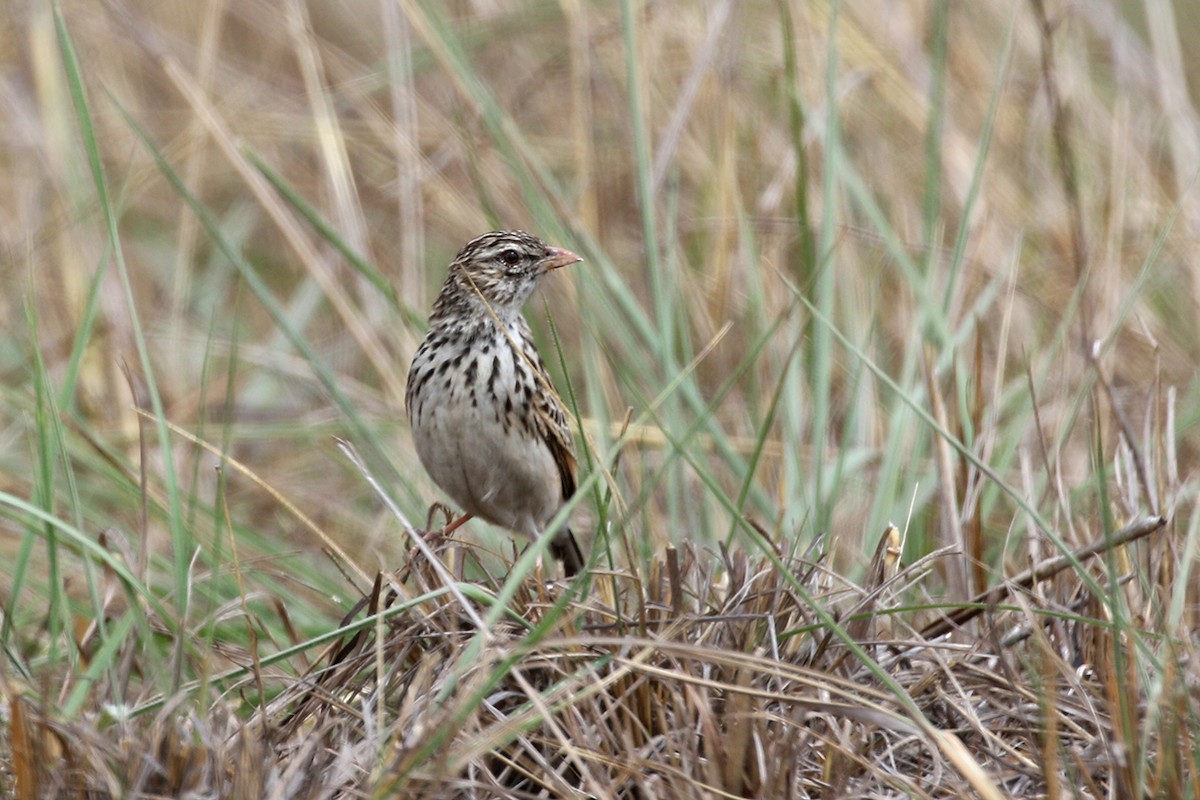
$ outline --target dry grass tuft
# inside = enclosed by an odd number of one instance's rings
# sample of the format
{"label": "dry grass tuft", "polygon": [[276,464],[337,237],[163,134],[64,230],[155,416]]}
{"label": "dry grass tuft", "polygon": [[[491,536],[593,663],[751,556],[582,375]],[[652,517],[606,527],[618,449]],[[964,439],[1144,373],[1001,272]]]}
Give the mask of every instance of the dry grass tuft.
{"label": "dry grass tuft", "polygon": [[[422,555],[373,589],[343,622],[342,635],[304,678],[288,683],[244,723],[232,711],[200,718],[167,702],[156,715],[100,726],[87,717],[73,724],[23,700],[11,704],[11,773],[24,796],[417,797],[965,797],[1053,797],[1068,775],[1077,796],[1103,798],[1122,783],[1121,724],[1115,717],[1125,647],[1086,601],[1055,589],[1065,563],[1044,565],[957,612],[923,604],[918,587],[944,553],[901,568],[887,545],[877,551],[868,580],[860,586],[829,571],[822,557],[786,559],[786,573],[773,557],[674,549],[643,572],[598,572],[588,592],[531,576],[520,582],[504,620],[481,631],[476,624],[491,603],[457,600]],[[1158,709],[1161,731],[1178,730],[1172,711],[1193,689],[1178,681],[1164,688],[1171,702]],[[1162,519],[1146,518],[1114,537],[1121,547],[1148,535],[1167,536]],[[473,582],[481,599],[502,592],[502,581]],[[264,682],[260,674],[247,676],[229,698]],[[1187,757],[1185,743],[1162,756]],[[1141,746],[1171,745],[1156,736]]]}

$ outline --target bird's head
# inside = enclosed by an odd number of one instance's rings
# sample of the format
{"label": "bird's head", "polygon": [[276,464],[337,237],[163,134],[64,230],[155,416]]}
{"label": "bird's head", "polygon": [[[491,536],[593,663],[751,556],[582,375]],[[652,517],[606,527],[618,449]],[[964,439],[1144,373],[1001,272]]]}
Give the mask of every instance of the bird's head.
{"label": "bird's head", "polygon": [[450,267],[450,278],[465,295],[469,302],[481,300],[498,315],[516,314],[535,289],[541,278],[550,271],[581,261],[581,257],[568,250],[547,245],[537,237],[521,231],[497,231],[484,234],[468,242],[460,252]]}

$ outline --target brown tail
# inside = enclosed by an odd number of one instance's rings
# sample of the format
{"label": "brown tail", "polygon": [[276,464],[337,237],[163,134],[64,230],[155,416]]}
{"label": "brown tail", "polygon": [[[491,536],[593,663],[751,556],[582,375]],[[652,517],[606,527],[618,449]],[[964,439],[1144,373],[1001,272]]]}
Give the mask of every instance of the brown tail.
{"label": "brown tail", "polygon": [[553,557],[563,563],[565,574],[569,579],[583,570],[586,562],[578,543],[572,532],[568,529],[564,529],[556,535],[549,548]]}

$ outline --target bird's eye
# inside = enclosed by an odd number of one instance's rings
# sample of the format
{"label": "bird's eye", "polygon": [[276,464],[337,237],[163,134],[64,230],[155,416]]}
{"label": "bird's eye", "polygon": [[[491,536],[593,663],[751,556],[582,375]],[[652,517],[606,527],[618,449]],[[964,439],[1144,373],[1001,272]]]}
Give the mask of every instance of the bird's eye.
{"label": "bird's eye", "polygon": [[515,266],[520,262],[520,254],[514,249],[510,248],[503,251],[500,255],[501,260],[505,265],[510,267]]}

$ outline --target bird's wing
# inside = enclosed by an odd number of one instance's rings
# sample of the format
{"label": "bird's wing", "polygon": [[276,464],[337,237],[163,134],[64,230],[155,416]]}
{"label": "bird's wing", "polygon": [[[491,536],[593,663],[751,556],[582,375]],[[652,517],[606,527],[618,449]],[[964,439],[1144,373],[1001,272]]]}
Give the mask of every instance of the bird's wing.
{"label": "bird's wing", "polygon": [[564,502],[574,495],[577,484],[577,464],[573,440],[568,423],[565,409],[551,381],[548,373],[527,331],[523,331],[525,346],[522,351],[529,354],[532,368],[536,379],[544,390],[534,395],[537,432],[549,450],[558,469]]}

